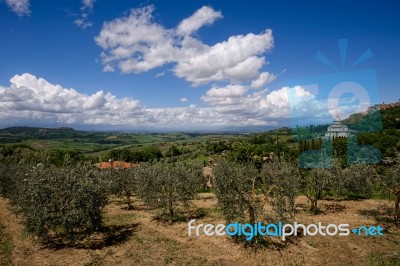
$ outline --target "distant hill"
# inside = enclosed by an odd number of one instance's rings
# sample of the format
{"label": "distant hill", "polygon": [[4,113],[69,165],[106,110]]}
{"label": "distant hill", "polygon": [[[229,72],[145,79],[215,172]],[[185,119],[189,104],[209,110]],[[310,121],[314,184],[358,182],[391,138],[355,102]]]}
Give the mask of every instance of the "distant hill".
{"label": "distant hill", "polygon": [[30,135],[32,134],[37,135],[56,134],[60,135],[61,134],[69,134],[78,132],[78,131],[72,128],[68,127],[52,128],[34,127],[9,127],[1,129],[0,130],[0,134],[9,134],[26,135]]}
{"label": "distant hill", "polygon": [[77,131],[72,128],[66,127],[56,128],[52,128],[32,127],[23,126],[21,127],[11,127],[0,129],[0,133],[3,134],[8,134],[6,133],[13,134],[18,134],[22,135],[27,134],[44,134],[53,133],[59,134],[75,132],[75,131]]}
{"label": "distant hill", "polygon": [[72,128],[67,127],[55,128],[29,127],[7,127],[9,128],[0,129],[0,139],[3,138],[10,139],[8,138],[25,139],[54,139],[69,138],[73,138],[88,134],[84,132],[76,130]]}
{"label": "distant hill", "polygon": [[370,108],[368,112],[362,113],[357,113],[353,114],[342,122],[347,125],[352,129],[363,131],[368,131],[372,132],[377,131],[384,129],[400,129],[400,103],[398,102],[393,104],[377,105]]}
{"label": "distant hill", "polygon": [[360,145],[372,145],[380,150],[383,157],[390,157],[395,155],[396,150],[400,152],[400,103],[398,102],[393,104],[377,105],[369,108],[368,112],[355,114],[351,115],[349,118],[344,120],[343,123],[347,124],[349,128],[357,131],[358,141]]}

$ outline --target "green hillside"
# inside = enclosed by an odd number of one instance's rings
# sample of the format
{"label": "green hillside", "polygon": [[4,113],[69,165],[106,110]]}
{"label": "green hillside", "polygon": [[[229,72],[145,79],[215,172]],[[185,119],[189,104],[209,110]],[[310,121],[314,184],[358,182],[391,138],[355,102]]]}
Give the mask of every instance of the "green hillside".
{"label": "green hillside", "polygon": [[349,126],[349,128],[358,132],[357,136],[359,144],[366,145],[372,145],[380,150],[383,157],[393,156],[396,150],[400,150],[400,106],[389,108],[389,109],[370,112],[367,114],[354,114],[347,119],[342,121]]}

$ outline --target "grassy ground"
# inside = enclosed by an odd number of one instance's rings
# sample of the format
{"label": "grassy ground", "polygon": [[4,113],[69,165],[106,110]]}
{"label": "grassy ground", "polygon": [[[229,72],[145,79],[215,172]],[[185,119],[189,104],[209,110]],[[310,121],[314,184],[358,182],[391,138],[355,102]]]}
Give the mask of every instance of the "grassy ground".
{"label": "grassy ground", "polygon": [[[17,217],[10,213],[7,201],[0,198],[0,219],[6,228],[2,228],[1,238],[5,252],[0,253],[15,265],[364,265],[400,265],[400,229],[388,224],[376,221],[376,210],[383,201],[375,200],[343,201],[321,201],[320,205],[323,212],[317,215],[311,215],[307,210],[307,200],[303,195],[296,199],[297,212],[296,221],[306,224],[322,222],[323,224],[336,223],[349,223],[352,228],[364,225],[380,225],[385,228],[384,237],[363,237],[352,235],[344,237],[301,236],[278,247],[265,247],[257,249],[247,248],[240,244],[235,243],[227,237],[212,237],[202,236],[189,238],[187,234],[187,222],[180,222],[172,224],[163,223],[154,219],[158,212],[145,206],[138,200],[133,197],[134,210],[128,210],[123,199],[113,198],[104,210],[105,224],[109,230],[108,238],[100,235],[94,235],[91,239],[104,244],[95,246],[61,247],[46,247],[24,232]],[[220,210],[216,206],[217,201],[213,193],[201,193],[193,203],[195,209],[200,210],[203,215],[196,223],[225,223]]]}

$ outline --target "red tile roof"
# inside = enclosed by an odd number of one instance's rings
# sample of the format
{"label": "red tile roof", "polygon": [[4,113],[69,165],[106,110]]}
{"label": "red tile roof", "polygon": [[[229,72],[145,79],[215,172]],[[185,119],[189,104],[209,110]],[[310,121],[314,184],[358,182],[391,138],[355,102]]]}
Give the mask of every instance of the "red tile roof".
{"label": "red tile roof", "polygon": [[126,169],[132,167],[138,166],[138,164],[133,164],[129,162],[119,161],[113,161],[111,162],[102,162],[98,164],[97,163],[97,168],[102,169],[114,168],[115,169]]}

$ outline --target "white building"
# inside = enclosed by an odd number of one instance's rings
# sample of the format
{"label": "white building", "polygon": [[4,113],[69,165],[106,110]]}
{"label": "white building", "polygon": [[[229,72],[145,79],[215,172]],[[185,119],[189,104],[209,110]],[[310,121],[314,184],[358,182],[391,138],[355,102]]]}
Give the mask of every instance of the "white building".
{"label": "white building", "polygon": [[325,135],[326,138],[349,137],[351,135],[349,129],[346,125],[343,125],[339,119],[336,119],[328,128],[327,132]]}

